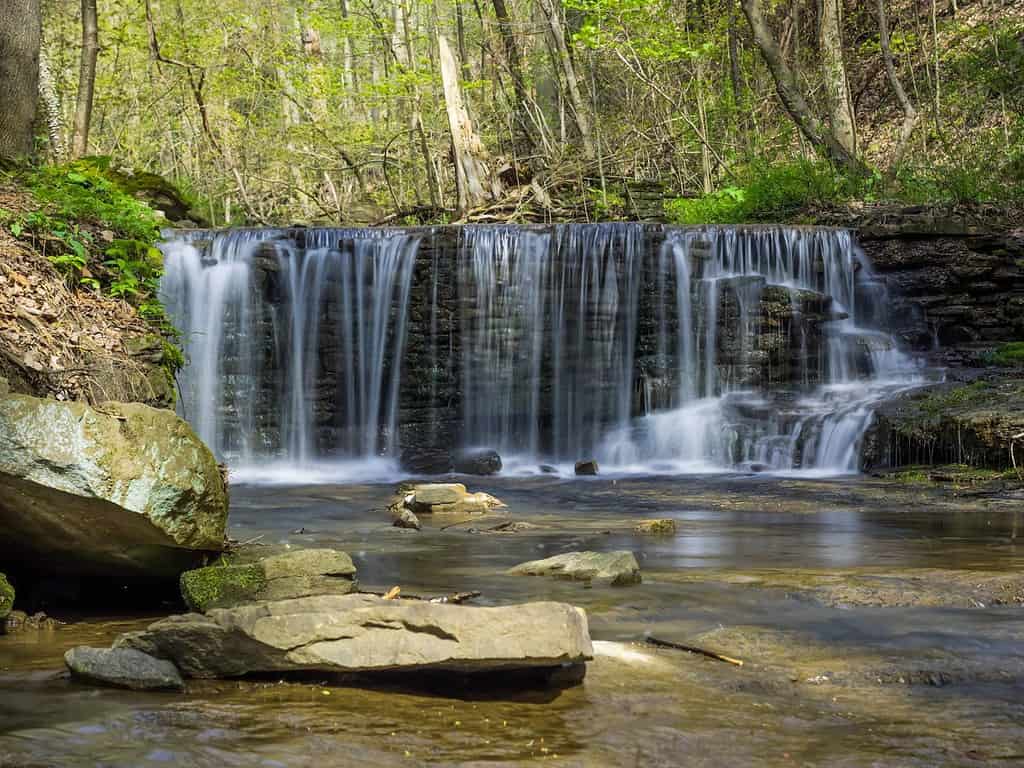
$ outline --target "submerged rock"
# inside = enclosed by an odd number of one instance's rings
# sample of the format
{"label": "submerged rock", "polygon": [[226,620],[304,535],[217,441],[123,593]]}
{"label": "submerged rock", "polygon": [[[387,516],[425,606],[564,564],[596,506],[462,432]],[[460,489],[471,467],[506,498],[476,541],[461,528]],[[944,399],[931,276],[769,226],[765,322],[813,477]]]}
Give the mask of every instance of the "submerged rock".
{"label": "submerged rock", "polygon": [[135,690],[180,690],[184,688],[184,683],[179,672],[173,663],[130,648],[107,649],[80,646],[65,652],[64,660],[73,677],[89,682]]}
{"label": "submerged rock", "polygon": [[494,449],[474,452],[465,452],[456,456],[454,462],[454,471],[463,474],[486,476],[498,474],[501,470],[503,465],[499,454]]}
{"label": "submerged rock", "polygon": [[0,572],[0,633],[3,633],[7,618],[12,610],[15,597],[15,591],[12,585],[8,581],[4,574]]}
{"label": "submerged rock", "polygon": [[209,552],[223,548],[227,512],[227,489],[214,457],[186,423],[171,412],[137,404],[108,403],[94,407],[78,402],[62,402],[8,394],[0,381],[0,527],[5,534],[0,543],[0,558],[14,573],[44,569],[50,574],[81,574],[133,582],[171,581]]}
{"label": "submerged rock", "polygon": [[596,476],[599,472],[598,464],[596,460],[588,460],[575,463],[575,474],[578,476]]}
{"label": "submerged rock", "polygon": [[677,532],[675,520],[666,518],[667,519],[656,519],[640,521],[633,529],[634,533],[644,535],[673,535]]}
{"label": "submerged rock", "polygon": [[495,497],[483,492],[469,493],[464,484],[454,483],[443,484],[423,484],[412,486],[391,509],[393,515],[398,515],[403,510],[408,510],[416,514],[441,514],[472,515],[483,514],[496,509],[505,508],[505,504]]}
{"label": "submerged rock", "polygon": [[541,560],[527,562],[514,567],[508,573],[515,575],[551,576],[555,578],[580,581],[606,583],[616,587],[641,583],[641,578],[639,566],[633,553],[626,551],[620,551],[605,553],[584,551],[566,553]]}
{"label": "submerged rock", "polygon": [[235,677],[253,673],[312,671],[340,673],[370,673],[396,671],[444,671],[465,673],[538,669],[582,664],[593,656],[585,611],[566,604],[545,602],[502,607],[473,607],[408,600],[389,600],[363,593],[343,596],[324,596],[258,604],[227,610],[214,609],[206,615],[193,614],[173,616],[155,623],[144,631],[123,635],[115,642],[114,649],[135,649],[173,662],[186,676],[202,678]]}
{"label": "submerged rock", "polygon": [[249,603],[272,600],[283,600],[317,595],[348,594],[356,588],[355,575],[356,569],[347,553],[331,549],[306,549],[269,557],[250,563],[211,566],[183,573],[180,580],[182,596],[189,608],[200,613],[215,608],[228,608]]}

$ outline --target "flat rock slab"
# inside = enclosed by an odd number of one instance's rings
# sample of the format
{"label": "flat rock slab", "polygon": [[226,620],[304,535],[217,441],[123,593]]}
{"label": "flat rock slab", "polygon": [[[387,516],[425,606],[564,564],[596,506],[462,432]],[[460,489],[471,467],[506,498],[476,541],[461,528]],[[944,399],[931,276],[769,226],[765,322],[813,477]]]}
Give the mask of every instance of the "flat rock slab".
{"label": "flat rock slab", "polygon": [[367,673],[396,671],[447,671],[461,673],[548,669],[565,665],[580,665],[593,655],[585,611],[563,603],[543,602],[501,607],[473,607],[408,600],[387,600],[373,595],[353,594],[342,596],[321,596],[210,611],[207,615],[190,614],[169,617],[150,626],[146,631],[122,635],[113,647],[135,649],[173,662],[187,676],[201,678],[235,677],[253,673],[312,671],[335,673]]}
{"label": "flat rock slab", "polygon": [[291,599],[316,595],[337,594],[348,594],[356,589],[355,566],[347,553],[331,549],[305,549],[267,557],[252,563],[232,565],[219,564],[182,573],[180,580],[182,597],[192,611],[202,612],[215,608],[229,608],[249,603]]}
{"label": "flat rock slab", "polygon": [[79,646],[66,652],[64,659],[67,667],[74,677],[88,682],[135,690],[180,690],[184,688],[182,677],[173,663],[152,656],[138,650],[127,648],[108,649]]}
{"label": "flat rock slab", "polygon": [[416,515],[426,514],[441,515],[481,515],[507,506],[495,497],[483,492],[470,493],[462,483],[434,483],[432,484],[418,484],[407,490],[397,502],[391,506],[392,516],[396,518],[406,509]]}
{"label": "flat rock slab", "polygon": [[641,582],[640,569],[634,554],[627,551],[618,551],[606,553],[584,551],[565,553],[545,559],[523,563],[511,569],[509,573],[516,575],[548,576],[561,579],[603,583],[618,586],[637,584]]}

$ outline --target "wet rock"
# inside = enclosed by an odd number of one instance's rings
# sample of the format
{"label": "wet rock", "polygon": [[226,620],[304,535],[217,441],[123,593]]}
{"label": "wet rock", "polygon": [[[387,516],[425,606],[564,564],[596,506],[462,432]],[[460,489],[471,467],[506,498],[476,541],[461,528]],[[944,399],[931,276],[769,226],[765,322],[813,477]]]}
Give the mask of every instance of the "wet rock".
{"label": "wet rock", "polygon": [[566,553],[541,560],[520,564],[508,572],[515,575],[549,576],[560,579],[604,583],[614,586],[623,586],[641,583],[641,578],[639,566],[633,553],[626,551],[619,551],[604,553],[588,551]]}
{"label": "wet rock", "polygon": [[507,521],[487,529],[483,532],[488,533],[515,533],[533,530],[537,530],[542,527],[525,521]]}
{"label": "wet rock", "polygon": [[52,630],[62,625],[61,621],[51,618],[41,611],[31,615],[19,610],[14,610],[7,616],[4,627],[8,633],[13,633],[30,630]]}
{"label": "wet rock", "polygon": [[453,456],[450,450],[442,448],[426,448],[408,447],[402,451],[400,458],[401,468],[407,472],[418,475],[441,475],[453,472],[455,465]]}
{"label": "wet rock", "polygon": [[88,682],[134,690],[181,690],[185,687],[181,676],[174,664],[130,648],[107,649],[79,646],[66,652],[64,658],[65,664],[74,678]]}
{"label": "wet rock", "polygon": [[454,466],[454,471],[463,474],[486,476],[498,474],[502,468],[502,461],[499,454],[493,450],[478,451],[462,453],[455,457]]}
{"label": "wet rock", "polygon": [[540,472],[544,474],[558,474],[559,470],[554,466],[545,464],[538,467]]}
{"label": "wet rock", "polygon": [[510,671],[578,665],[591,659],[593,654],[585,612],[568,604],[545,602],[502,607],[473,607],[408,600],[388,600],[372,595],[354,594],[343,596],[322,596],[211,611],[206,615],[191,614],[169,617],[150,626],[146,631],[123,635],[113,644],[115,649],[131,648],[172,661],[186,676],[203,678],[234,677],[252,673],[299,671],[355,673],[434,671],[465,672]]}
{"label": "wet rock", "polygon": [[191,610],[205,612],[215,608],[227,608],[260,601],[291,599],[316,595],[347,594],[356,588],[355,575],[356,569],[347,553],[330,549],[305,549],[269,557],[251,563],[208,566],[182,574],[180,582],[182,596]]}
{"label": "wet rock", "polygon": [[1009,468],[1014,464],[1011,449],[1024,433],[1024,378],[1016,375],[975,381],[969,384],[943,384],[918,390],[896,398],[877,409],[872,425],[864,439],[862,454],[863,470],[919,464],[956,464],[1000,470]]}
{"label": "wet rock", "polygon": [[653,519],[639,522],[633,529],[634,533],[644,535],[674,535],[676,532],[676,522],[672,519]]}
{"label": "wet rock", "polygon": [[196,564],[206,553],[223,548],[227,513],[227,489],[214,457],[186,423],[171,412],[137,404],[108,403],[95,407],[79,402],[62,402],[8,394],[0,385],[0,531],[0,558],[13,574],[39,570],[44,562],[47,574],[92,575],[125,583],[174,581],[183,570]]}
{"label": "wet rock", "polygon": [[391,508],[393,516],[399,514],[401,510],[408,510],[416,514],[444,514],[467,515],[484,514],[507,506],[497,498],[483,492],[469,493],[464,485],[455,483],[423,484],[413,486]]}
{"label": "wet rock", "polygon": [[421,530],[421,524],[417,516],[411,511],[407,509],[403,509],[398,514],[393,523],[395,527],[408,529]]}
{"label": "wet rock", "polygon": [[12,610],[15,597],[15,591],[12,585],[8,581],[3,573],[0,573],[0,633],[3,633],[6,623],[7,618],[10,614]]}
{"label": "wet rock", "polygon": [[598,474],[598,464],[596,460],[588,460],[575,463],[575,474],[579,476],[594,476]]}

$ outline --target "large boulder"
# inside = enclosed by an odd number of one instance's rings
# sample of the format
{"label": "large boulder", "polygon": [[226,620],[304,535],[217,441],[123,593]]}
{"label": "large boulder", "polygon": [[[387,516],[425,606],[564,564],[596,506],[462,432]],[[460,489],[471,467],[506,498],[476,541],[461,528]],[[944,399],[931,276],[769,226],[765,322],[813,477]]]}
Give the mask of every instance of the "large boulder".
{"label": "large boulder", "polygon": [[181,676],[174,664],[168,661],[155,658],[143,652],[128,648],[109,649],[80,646],[66,651],[64,661],[73,677],[87,682],[135,690],[181,690],[184,686]]}
{"label": "large boulder", "polygon": [[604,583],[616,586],[637,584],[641,582],[641,578],[639,566],[633,553],[626,551],[618,551],[605,553],[584,551],[566,553],[541,560],[522,563],[509,571],[514,575],[549,576],[560,579]]}
{"label": "large boulder", "polygon": [[180,583],[182,596],[191,611],[204,612],[214,608],[229,608],[248,603],[330,594],[348,594],[356,588],[355,575],[356,569],[349,555],[340,551],[328,549],[306,549],[272,556],[250,563],[215,565],[186,572],[181,575]]}
{"label": "large boulder", "polygon": [[173,616],[155,623],[145,631],[121,635],[114,648],[130,648],[173,662],[184,675],[199,678],[238,677],[246,674],[309,671],[336,673],[370,673],[394,671],[440,671],[464,673],[540,669],[582,664],[593,656],[585,612],[567,604],[547,602],[501,607],[471,607],[411,600],[390,600],[366,594],[323,596],[212,610],[206,615],[192,614]]}
{"label": "large boulder", "polygon": [[11,394],[0,380],[0,531],[0,558],[15,574],[22,571],[99,576],[124,582],[174,581],[180,572],[195,565],[206,553],[223,549],[228,504],[225,481],[211,452],[175,413],[138,404],[108,403],[93,407],[81,402],[61,402]]}
{"label": "large boulder", "polygon": [[499,454],[493,450],[478,450],[476,451],[464,451],[456,455],[454,459],[454,472],[462,474],[484,476],[499,474],[503,465]]}

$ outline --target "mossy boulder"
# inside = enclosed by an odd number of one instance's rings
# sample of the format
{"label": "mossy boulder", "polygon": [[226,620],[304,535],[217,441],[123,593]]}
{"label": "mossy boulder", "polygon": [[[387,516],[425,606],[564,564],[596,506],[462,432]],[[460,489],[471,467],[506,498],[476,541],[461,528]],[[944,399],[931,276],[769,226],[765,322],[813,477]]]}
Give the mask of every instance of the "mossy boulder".
{"label": "mossy boulder", "polygon": [[1024,441],[1024,378],[1016,376],[986,378],[969,383],[948,383],[925,388],[904,395],[882,406],[876,411],[874,423],[865,438],[861,464],[865,470],[913,465],[937,465],[952,464],[997,470],[1009,469],[1014,463],[1013,448],[1019,464]]}
{"label": "mossy boulder", "polygon": [[5,621],[13,607],[15,596],[15,591],[12,585],[8,581],[4,574],[0,572],[0,633],[2,633]]}
{"label": "mossy boulder", "polygon": [[347,553],[329,549],[307,549],[272,556],[250,563],[232,563],[226,559],[215,565],[183,573],[180,580],[182,597],[191,610],[203,613],[215,608],[229,608],[249,603],[332,594],[347,594],[356,588],[355,575],[356,569]]}
{"label": "mossy boulder", "polygon": [[53,573],[97,576],[125,583],[144,581],[175,581],[180,573],[223,549],[228,507],[227,488],[213,455],[185,422],[172,412],[137,404],[107,403],[93,407],[81,402],[61,402],[8,393],[0,386],[0,528],[6,533],[0,543],[0,558],[13,573],[37,570]]}

